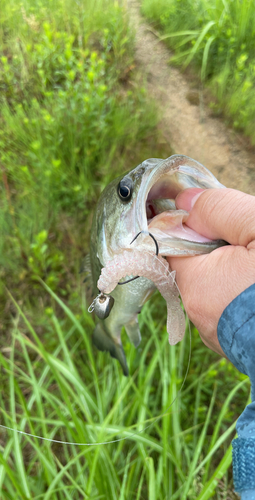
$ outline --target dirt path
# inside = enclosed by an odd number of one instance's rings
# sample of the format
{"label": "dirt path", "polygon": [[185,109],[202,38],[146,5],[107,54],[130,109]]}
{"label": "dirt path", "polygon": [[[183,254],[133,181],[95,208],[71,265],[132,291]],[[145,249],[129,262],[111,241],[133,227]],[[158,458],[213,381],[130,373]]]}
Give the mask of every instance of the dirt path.
{"label": "dirt path", "polygon": [[232,130],[228,129],[220,119],[210,116],[210,110],[191,104],[187,98],[191,89],[186,77],[177,69],[169,66],[170,52],[163,43],[159,41],[151,31],[149,25],[140,13],[139,1],[135,0],[127,0],[127,6],[132,25],[136,31],[136,61],[145,76],[150,94],[157,101],[162,113],[162,119],[160,125],[164,138],[169,145],[169,151],[186,155],[198,160],[211,170],[222,183],[228,187],[235,188],[255,195],[255,154],[246,150],[242,144],[242,138]]}

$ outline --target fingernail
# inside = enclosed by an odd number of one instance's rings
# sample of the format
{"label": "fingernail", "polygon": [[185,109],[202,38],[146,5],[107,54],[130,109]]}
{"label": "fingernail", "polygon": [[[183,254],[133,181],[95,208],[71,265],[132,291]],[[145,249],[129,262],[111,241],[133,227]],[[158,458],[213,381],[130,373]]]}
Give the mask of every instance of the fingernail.
{"label": "fingernail", "polygon": [[197,200],[205,190],[206,189],[196,188],[191,188],[183,191],[178,194],[175,200],[176,208],[185,210],[189,212],[193,207]]}

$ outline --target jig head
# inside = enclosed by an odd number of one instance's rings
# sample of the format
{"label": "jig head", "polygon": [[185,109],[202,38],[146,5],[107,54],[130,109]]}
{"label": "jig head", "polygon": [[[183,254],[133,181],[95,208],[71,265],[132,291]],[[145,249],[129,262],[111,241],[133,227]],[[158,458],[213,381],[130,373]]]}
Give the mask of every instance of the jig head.
{"label": "jig head", "polygon": [[94,300],[88,309],[88,312],[91,313],[94,311],[98,318],[103,320],[107,318],[109,315],[114,304],[114,299],[112,296],[104,294],[105,293],[100,292]]}

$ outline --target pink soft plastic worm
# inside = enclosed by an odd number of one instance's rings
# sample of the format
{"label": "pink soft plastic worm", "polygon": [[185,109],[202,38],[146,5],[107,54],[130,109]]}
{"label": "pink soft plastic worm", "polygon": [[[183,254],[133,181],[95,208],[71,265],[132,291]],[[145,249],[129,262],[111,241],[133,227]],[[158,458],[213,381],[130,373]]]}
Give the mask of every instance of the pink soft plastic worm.
{"label": "pink soft plastic worm", "polygon": [[124,250],[121,254],[115,255],[113,259],[107,262],[106,266],[102,268],[100,277],[97,284],[98,289],[105,294],[110,294],[117,285],[121,278],[131,275],[137,275],[150,279],[155,285],[167,303],[167,330],[169,337],[169,341],[170,345],[174,345],[178,342],[183,339],[185,332],[185,319],[183,311],[180,305],[179,293],[175,283],[175,272],[170,272],[168,262],[160,256],[153,255],[147,252],[143,252],[133,249],[132,251]]}

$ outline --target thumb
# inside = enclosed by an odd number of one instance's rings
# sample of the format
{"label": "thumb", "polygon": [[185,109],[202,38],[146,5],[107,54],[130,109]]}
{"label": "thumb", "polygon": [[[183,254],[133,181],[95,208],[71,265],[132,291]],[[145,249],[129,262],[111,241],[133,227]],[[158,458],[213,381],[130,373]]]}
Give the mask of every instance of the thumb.
{"label": "thumb", "polygon": [[177,195],[175,202],[178,209],[183,209],[191,213],[186,222],[187,225],[198,233],[211,239],[222,239],[233,245],[240,245],[246,247],[255,240],[255,197],[236,190],[224,188],[225,189],[208,189],[204,190],[196,188],[191,188],[183,191]]}

